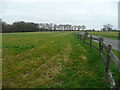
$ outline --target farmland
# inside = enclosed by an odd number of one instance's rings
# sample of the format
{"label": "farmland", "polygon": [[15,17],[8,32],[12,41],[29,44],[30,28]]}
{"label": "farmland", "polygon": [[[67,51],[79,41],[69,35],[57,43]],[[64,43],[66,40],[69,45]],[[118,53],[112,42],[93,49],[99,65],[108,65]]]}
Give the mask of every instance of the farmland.
{"label": "farmland", "polygon": [[[2,54],[3,60],[3,67],[2,65],[3,71],[3,88],[52,88],[50,87],[57,88],[107,88],[111,86],[105,82],[104,75],[104,67],[103,63],[100,58],[99,53],[99,52],[85,44],[79,40],[77,38],[77,33],[79,32],[69,32],[65,31],[67,32],[44,32],[24,33],[4,33],[2,39],[3,37],[3,50]],[[112,66],[113,68],[114,74],[118,74],[116,70],[115,71],[114,66]],[[119,77],[115,77],[116,79]]]}
{"label": "farmland", "polygon": [[95,31],[97,32],[89,32],[90,35],[100,36],[108,38],[117,39],[118,40],[119,39],[120,41],[120,38],[118,38],[118,33],[120,32],[114,31],[115,32],[111,31],[112,32],[108,31],[110,32],[105,31],[99,32]]}

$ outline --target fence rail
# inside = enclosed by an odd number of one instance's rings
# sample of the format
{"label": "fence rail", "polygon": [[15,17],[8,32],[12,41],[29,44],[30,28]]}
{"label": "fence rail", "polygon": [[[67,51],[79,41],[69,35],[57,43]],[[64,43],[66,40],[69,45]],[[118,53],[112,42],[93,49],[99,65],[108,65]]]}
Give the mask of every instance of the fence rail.
{"label": "fence rail", "polygon": [[[108,44],[110,45],[105,45],[103,42],[103,38],[98,38],[100,39],[96,38],[93,38],[93,36],[88,36],[88,33],[83,34],[79,33],[78,35],[78,39],[85,41],[83,42],[89,45],[91,46],[89,47],[92,47],[99,51],[100,56],[105,66],[105,78],[108,83],[109,81],[109,83],[111,87],[112,88],[116,88],[116,85],[115,80],[112,75],[112,73],[110,69],[110,60],[112,60],[115,64],[115,65],[119,71],[120,73],[120,61],[116,55],[112,52],[112,45]],[[92,44],[93,40],[94,40],[98,41],[99,45],[99,48]],[[104,49],[106,52],[106,57],[104,56],[103,51]],[[88,42],[86,41],[89,37],[90,41]]]}

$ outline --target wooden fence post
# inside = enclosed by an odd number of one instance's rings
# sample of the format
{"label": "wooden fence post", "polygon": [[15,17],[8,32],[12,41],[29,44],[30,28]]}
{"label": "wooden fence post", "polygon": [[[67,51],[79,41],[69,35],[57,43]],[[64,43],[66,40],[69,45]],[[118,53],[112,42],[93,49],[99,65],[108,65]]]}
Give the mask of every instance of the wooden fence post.
{"label": "wooden fence post", "polygon": [[92,36],[90,36],[90,47],[92,47]]}
{"label": "wooden fence post", "polygon": [[80,38],[78,33],[78,40]]}
{"label": "wooden fence post", "polygon": [[107,82],[109,82],[112,89],[112,90],[116,90],[115,89],[116,86],[115,81],[112,75],[110,68],[110,53],[112,49],[112,45],[108,45],[107,48],[107,57],[105,67],[105,78]]}
{"label": "wooden fence post", "polygon": [[88,33],[89,32],[85,31],[86,39],[88,37]]}
{"label": "wooden fence post", "polygon": [[81,33],[80,38],[82,41],[82,35]]}
{"label": "wooden fence post", "polygon": [[86,35],[84,33],[84,42],[85,44]]}
{"label": "wooden fence post", "polygon": [[102,53],[103,49],[102,45],[103,41],[103,38],[99,38],[99,52]]}
{"label": "wooden fence post", "polygon": [[102,46],[103,42],[103,38],[101,38],[101,50],[103,53],[103,44]]}
{"label": "wooden fence post", "polygon": [[105,66],[105,78],[107,82],[109,79],[110,66],[110,55],[109,54],[112,48],[111,44],[110,46],[109,44],[107,47],[107,53],[106,51],[107,54]]}

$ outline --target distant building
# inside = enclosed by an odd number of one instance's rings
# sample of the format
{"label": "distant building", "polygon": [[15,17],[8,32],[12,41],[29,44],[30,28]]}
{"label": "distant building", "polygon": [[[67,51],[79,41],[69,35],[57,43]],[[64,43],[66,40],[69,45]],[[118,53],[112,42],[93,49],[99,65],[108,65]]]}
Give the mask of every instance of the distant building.
{"label": "distant building", "polygon": [[118,3],[118,30],[120,30],[120,0]]}

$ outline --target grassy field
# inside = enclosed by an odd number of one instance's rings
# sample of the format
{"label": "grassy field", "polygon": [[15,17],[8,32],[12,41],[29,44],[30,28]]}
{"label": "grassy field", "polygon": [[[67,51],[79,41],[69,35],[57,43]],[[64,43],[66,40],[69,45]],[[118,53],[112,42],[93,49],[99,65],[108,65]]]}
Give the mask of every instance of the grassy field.
{"label": "grassy field", "polygon": [[[104,75],[104,67],[103,63],[100,58],[99,53],[94,49],[85,44],[81,41],[77,39],[77,32],[35,32],[33,33],[9,33],[3,34],[3,53],[2,51],[3,59],[3,75],[3,87],[6,88],[58,88],[106,88],[111,87],[105,82]],[[117,75],[117,71],[113,69],[115,72],[116,77]]]}
{"label": "grassy field", "polygon": [[103,32],[89,32],[90,35],[100,36],[110,38],[120,40],[120,38],[118,38],[118,33],[120,33],[120,32],[115,32],[117,31],[111,32],[101,31]]}

